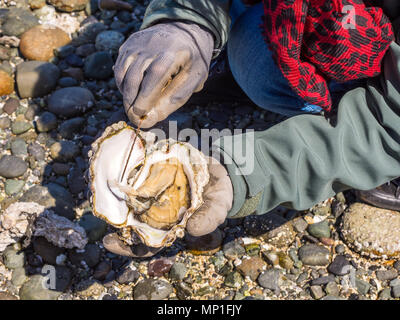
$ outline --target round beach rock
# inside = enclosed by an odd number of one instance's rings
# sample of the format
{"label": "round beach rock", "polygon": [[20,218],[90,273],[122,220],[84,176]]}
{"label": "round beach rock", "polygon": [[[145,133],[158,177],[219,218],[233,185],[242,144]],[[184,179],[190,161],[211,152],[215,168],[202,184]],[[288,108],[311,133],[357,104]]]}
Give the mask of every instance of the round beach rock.
{"label": "round beach rock", "polygon": [[59,116],[70,118],[80,114],[84,112],[93,105],[94,97],[92,93],[87,89],[79,87],[69,87],[67,88],[63,88],[56,91],[50,96],[48,103],[49,111]]}
{"label": "round beach rock", "polygon": [[11,76],[4,71],[2,70],[0,70],[0,96],[11,94],[14,90],[14,81]]}
{"label": "round beach rock", "polygon": [[387,210],[374,207],[360,203],[353,203],[344,214],[341,232],[346,243],[356,251],[364,255],[374,258],[392,258],[400,256],[400,213],[395,211]]}
{"label": "round beach rock", "polygon": [[0,176],[7,178],[16,178],[23,175],[26,171],[28,167],[28,165],[25,161],[20,158],[16,156],[4,155],[0,160]]}
{"label": "round beach rock", "polygon": [[21,98],[36,97],[43,96],[47,94],[51,91],[55,89],[60,73],[58,67],[51,63],[40,61],[28,61],[20,63],[17,67],[17,71],[16,80],[19,94]]}
{"label": "round beach rock", "polygon": [[31,60],[47,61],[53,57],[54,57],[54,49],[68,44],[71,40],[67,33],[59,28],[53,26],[49,26],[39,25],[25,32],[21,37],[20,46],[20,50],[24,57]]}

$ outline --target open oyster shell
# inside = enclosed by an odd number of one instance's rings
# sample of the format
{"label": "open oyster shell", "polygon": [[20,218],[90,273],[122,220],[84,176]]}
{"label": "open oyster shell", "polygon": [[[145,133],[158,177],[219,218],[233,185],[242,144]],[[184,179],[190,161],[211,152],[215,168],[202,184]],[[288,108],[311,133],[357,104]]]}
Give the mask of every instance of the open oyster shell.
{"label": "open oyster shell", "polygon": [[[171,139],[154,142],[155,136],[149,132],[141,132],[135,142],[136,131],[124,122],[120,122],[107,128],[102,135],[92,145],[92,149],[89,153],[90,161],[89,176],[93,213],[115,227],[119,228],[130,229],[140,238],[143,243],[151,247],[161,247],[171,245],[177,237],[183,237],[187,222],[190,217],[203,203],[203,190],[209,180],[209,175],[207,161],[202,153],[187,143],[175,141]],[[176,210],[164,206],[165,202],[172,204]],[[161,212],[163,216],[158,219],[157,215]],[[130,153],[131,148],[134,141],[135,145]]]}

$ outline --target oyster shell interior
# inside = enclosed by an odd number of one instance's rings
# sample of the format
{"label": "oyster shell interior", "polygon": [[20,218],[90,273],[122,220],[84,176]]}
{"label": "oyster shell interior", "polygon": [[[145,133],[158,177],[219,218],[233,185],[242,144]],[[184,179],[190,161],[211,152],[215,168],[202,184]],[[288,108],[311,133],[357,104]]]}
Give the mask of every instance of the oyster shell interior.
{"label": "oyster shell interior", "polygon": [[[188,219],[203,203],[203,190],[209,179],[208,167],[205,156],[189,144],[170,140],[163,140],[153,145],[151,133],[141,132],[135,141],[136,131],[123,121],[106,129],[104,133],[92,146],[90,169],[90,184],[92,195],[93,213],[117,228],[131,228],[147,246],[158,247],[171,245],[176,238],[184,236],[184,230]],[[130,150],[134,141],[136,142],[130,154]]]}

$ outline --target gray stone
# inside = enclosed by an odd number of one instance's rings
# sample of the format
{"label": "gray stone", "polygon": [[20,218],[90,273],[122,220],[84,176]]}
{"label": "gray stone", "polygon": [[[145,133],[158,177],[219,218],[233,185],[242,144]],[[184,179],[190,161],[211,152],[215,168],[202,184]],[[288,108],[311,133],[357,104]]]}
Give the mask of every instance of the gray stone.
{"label": "gray stone", "polygon": [[237,241],[233,240],[228,242],[223,245],[223,252],[226,258],[234,260],[234,259],[243,257],[244,253],[245,255],[245,250],[243,246]]}
{"label": "gray stone", "polygon": [[60,78],[58,82],[59,85],[64,88],[67,87],[73,87],[78,85],[78,81],[75,79],[71,77],[62,77],[64,78]]}
{"label": "gray stone", "polygon": [[334,274],[334,275],[341,276],[348,274],[350,271],[350,263],[346,258],[346,257],[342,255],[337,255],[339,256],[336,256],[332,263],[328,266],[328,271]]}
{"label": "gray stone", "polygon": [[378,280],[382,281],[391,280],[395,279],[398,275],[397,271],[394,269],[390,269],[388,270],[380,270],[376,271],[376,276]]}
{"label": "gray stone", "polygon": [[43,147],[37,143],[35,142],[31,143],[30,143],[27,149],[29,154],[35,158],[35,160],[40,161],[44,160],[45,158],[45,151]]}
{"label": "gray stone", "polygon": [[338,296],[340,292],[340,290],[338,286],[335,282],[330,282],[326,285],[325,290],[326,294],[329,295]]}
{"label": "gray stone", "polygon": [[173,292],[173,288],[170,283],[160,279],[144,279],[137,284],[134,289],[134,300],[161,300],[166,298]]}
{"label": "gray stone", "polygon": [[68,250],[68,255],[72,263],[78,266],[81,266],[84,261],[88,266],[92,268],[98,264],[100,260],[101,254],[100,248],[95,244],[87,244],[84,250],[84,252],[79,252],[75,249],[71,250]]}
{"label": "gray stone", "polygon": [[87,110],[92,106],[94,102],[94,98],[92,93],[87,89],[79,87],[70,87],[66,88],[63,88],[56,91],[50,96],[48,103],[49,111],[50,111],[59,116],[70,118],[78,115],[85,112]]}
{"label": "gray stone", "polygon": [[5,191],[7,195],[13,195],[19,193],[23,188],[25,184],[25,181],[23,180],[15,180],[7,179],[5,183]]}
{"label": "gray stone", "polygon": [[307,229],[308,225],[308,223],[302,218],[300,217],[294,220],[293,221],[293,226],[295,230],[299,233],[301,233],[305,231]]}
{"label": "gray stone", "polygon": [[89,213],[82,216],[79,221],[79,225],[84,228],[87,236],[90,242],[93,242],[101,240],[105,234],[107,230],[107,223],[103,220],[96,217],[93,214]]}
{"label": "gray stone", "polygon": [[92,54],[86,58],[84,66],[84,70],[85,76],[89,78],[102,80],[106,79],[111,76],[113,72],[112,68],[114,63],[111,55],[107,52],[102,51],[98,52]]}
{"label": "gray stone", "polygon": [[324,247],[314,244],[306,244],[299,249],[299,257],[302,262],[306,265],[319,266],[324,266],[328,264],[329,262],[329,250]]}
{"label": "gray stone", "polygon": [[80,148],[72,141],[66,140],[62,140],[64,141],[59,141],[53,144],[50,148],[50,154],[53,160],[59,161],[62,162],[66,162],[73,161],[80,153]]}
{"label": "gray stone", "polygon": [[74,207],[75,202],[71,194],[68,190],[61,186],[55,183],[50,183],[50,184],[43,186],[38,185],[34,186],[25,192],[20,199],[20,201],[25,202],[35,202],[46,207],[46,208],[54,210],[56,214],[63,216],[71,220],[73,220],[75,216]]}
{"label": "gray stone", "polygon": [[369,292],[371,285],[367,282],[356,277],[355,282],[358,293],[362,295],[366,295]]}
{"label": "gray stone", "polygon": [[391,297],[391,290],[390,288],[386,288],[381,291],[380,290],[379,297],[378,295],[379,300],[389,300]]}
{"label": "gray stone", "polygon": [[24,139],[18,138],[11,142],[11,151],[13,155],[18,156],[24,156],[28,154],[26,141],[22,140]]}
{"label": "gray stone", "polygon": [[321,287],[319,286],[311,286],[310,289],[311,295],[314,299],[318,300],[322,298],[325,295]]}
{"label": "gray stone", "polygon": [[16,178],[22,176],[26,171],[28,167],[28,164],[20,158],[15,156],[5,155],[0,159],[0,176],[7,178]]}
{"label": "gray stone", "polygon": [[56,128],[57,126],[57,118],[53,113],[45,111],[36,121],[37,130],[40,132],[47,132],[52,130]]}
{"label": "gray stone", "polygon": [[11,122],[10,118],[6,117],[1,117],[0,120],[0,129],[7,129],[11,127]]}
{"label": "gray stone", "polygon": [[24,267],[25,261],[25,253],[22,251],[17,250],[12,246],[8,246],[4,251],[2,255],[4,264],[7,268],[12,269],[20,268]]}
{"label": "gray stone", "polygon": [[395,298],[400,298],[400,286],[394,286],[396,287],[392,287],[392,296]]}
{"label": "gray stone", "polygon": [[59,80],[60,72],[57,66],[51,63],[40,61],[27,61],[23,62],[17,66],[16,81],[18,89],[19,94],[21,98],[36,97],[40,97],[45,95],[49,93],[54,90],[57,84],[58,78]]}
{"label": "gray stone", "polygon": [[65,250],[64,248],[61,248],[54,245],[48,241],[43,237],[35,237],[33,240],[33,246],[35,253],[39,255],[45,262],[50,264],[55,265],[57,256],[64,254]]}
{"label": "gray stone", "polygon": [[101,261],[96,267],[93,276],[96,279],[101,281],[105,279],[107,275],[111,270],[111,264],[106,261]]}
{"label": "gray stone", "polygon": [[106,51],[112,53],[117,53],[120,47],[123,43],[125,39],[124,35],[120,32],[111,30],[107,30],[102,32],[97,35],[95,42],[95,46],[98,51]]}
{"label": "gray stone", "polygon": [[327,283],[333,282],[335,281],[335,277],[332,275],[328,275],[330,276],[322,276],[312,280],[311,285],[315,286],[329,284]]}
{"label": "gray stone", "polygon": [[329,238],[331,233],[330,234],[330,229],[329,224],[327,220],[325,220],[318,223],[310,224],[307,229],[308,232],[313,236],[317,238]]}
{"label": "gray stone", "polygon": [[48,284],[48,277],[41,275],[32,275],[29,279],[20,289],[19,294],[21,300],[56,300],[61,294],[61,292],[56,291],[48,289]]}
{"label": "gray stone", "polygon": [[169,272],[169,277],[173,280],[182,280],[186,275],[188,270],[185,264],[177,262],[173,264]]}
{"label": "gray stone", "polygon": [[13,122],[11,126],[11,131],[16,135],[22,134],[26,132],[32,128],[33,127],[31,123],[26,121],[17,120]]}
{"label": "gray stone", "polygon": [[54,50],[55,55],[63,59],[72,54],[75,52],[75,47],[71,45],[64,45]]}
{"label": "gray stone", "polygon": [[84,127],[85,119],[81,117],[76,117],[78,118],[73,118],[65,121],[60,125],[58,130],[60,135],[64,138],[67,139],[71,139],[75,136],[74,135],[79,133]]}
{"label": "gray stone", "polygon": [[2,31],[3,35],[10,36],[19,36],[26,31],[39,24],[38,19],[28,10],[21,8],[15,8],[10,9],[6,17],[6,19],[2,26]]}
{"label": "gray stone", "polygon": [[277,269],[269,269],[260,274],[260,275],[257,280],[260,286],[267,289],[275,291],[279,291],[279,287],[280,271]]}
{"label": "gray stone", "polygon": [[116,279],[118,283],[123,284],[128,284],[136,282],[140,276],[139,272],[135,270],[129,269],[131,268],[127,268],[123,270],[118,274]]}
{"label": "gray stone", "polygon": [[397,279],[394,279],[390,281],[390,286],[392,287],[396,286],[400,286],[400,280],[399,278],[395,278]]}
{"label": "gray stone", "polygon": [[11,281],[14,286],[19,287],[28,279],[25,268],[21,267],[22,268],[17,268],[13,270],[12,275]]}

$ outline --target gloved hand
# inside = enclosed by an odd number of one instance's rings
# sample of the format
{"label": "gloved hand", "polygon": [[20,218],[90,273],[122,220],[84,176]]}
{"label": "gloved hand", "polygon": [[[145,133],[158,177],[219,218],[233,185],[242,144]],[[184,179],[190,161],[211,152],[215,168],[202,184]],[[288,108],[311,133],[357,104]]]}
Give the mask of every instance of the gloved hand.
{"label": "gloved hand", "polygon": [[[224,166],[213,158],[209,157],[209,166],[210,180],[204,191],[203,196],[204,203],[189,219],[186,228],[188,233],[194,236],[202,236],[211,233],[221,224],[225,221],[228,212],[232,206],[233,196],[233,190],[231,181]],[[121,241],[116,233],[107,234],[103,239],[103,246],[109,251],[119,255],[135,257],[151,257],[164,248],[151,248],[144,245],[130,246]]]}
{"label": "gloved hand", "polygon": [[130,120],[137,125],[143,116],[142,128],[149,128],[165,118],[180,107],[190,98],[193,93],[201,90],[207,77],[214,46],[214,42],[212,34],[196,24],[180,22],[170,22],[155,25],[131,35],[119,50],[119,55],[114,68],[116,83],[123,96],[125,110]]}

